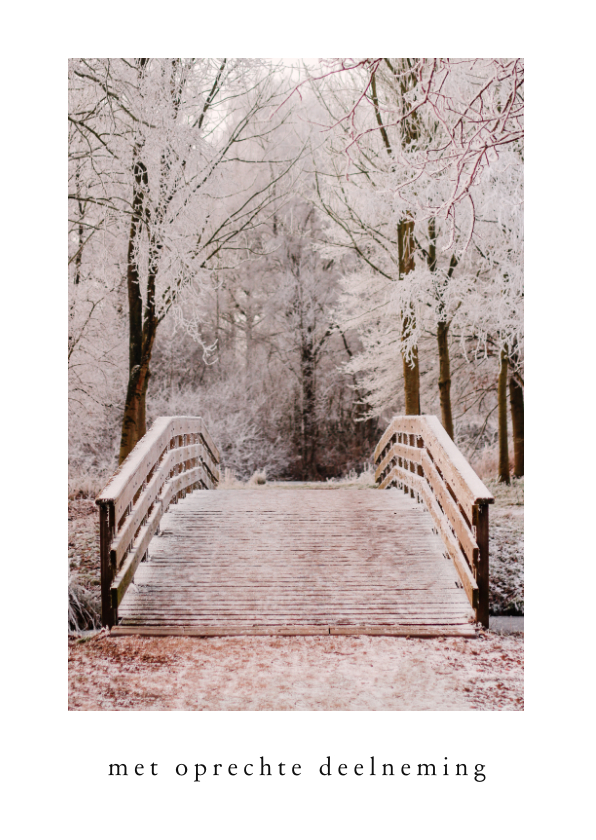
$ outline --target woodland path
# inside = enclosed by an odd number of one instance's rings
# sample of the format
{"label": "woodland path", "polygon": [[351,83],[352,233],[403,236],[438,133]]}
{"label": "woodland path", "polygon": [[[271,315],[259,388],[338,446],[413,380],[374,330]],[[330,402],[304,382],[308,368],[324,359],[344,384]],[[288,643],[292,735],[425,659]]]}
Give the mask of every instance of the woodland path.
{"label": "woodland path", "polygon": [[149,543],[149,558],[140,564],[118,610],[120,623],[113,627],[112,634],[208,635],[350,635],[475,636],[474,613],[427,508],[400,491],[313,489],[298,487],[241,489],[197,490],[171,507],[162,517],[160,533]]}

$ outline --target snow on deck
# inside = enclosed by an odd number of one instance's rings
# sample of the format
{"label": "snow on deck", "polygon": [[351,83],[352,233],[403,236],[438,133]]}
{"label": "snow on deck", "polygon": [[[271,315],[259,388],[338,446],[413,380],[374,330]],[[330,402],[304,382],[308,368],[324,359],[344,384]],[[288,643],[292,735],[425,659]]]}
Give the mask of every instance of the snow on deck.
{"label": "snow on deck", "polygon": [[119,610],[121,629],[217,635],[252,634],[351,634],[474,635],[474,616],[451,559],[447,559],[427,509],[399,491],[360,490],[354,493],[296,487],[279,490],[268,488],[197,491],[171,508],[162,520],[161,533],[150,544],[150,560],[141,564]]}

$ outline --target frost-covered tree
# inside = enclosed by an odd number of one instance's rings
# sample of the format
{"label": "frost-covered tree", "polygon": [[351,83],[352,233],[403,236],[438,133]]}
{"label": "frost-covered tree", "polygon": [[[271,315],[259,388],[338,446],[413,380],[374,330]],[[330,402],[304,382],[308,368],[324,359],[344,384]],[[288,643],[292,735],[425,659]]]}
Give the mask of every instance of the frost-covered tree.
{"label": "frost-covered tree", "polygon": [[[265,61],[237,59],[177,59],[83,59],[70,63],[74,101],[70,118],[76,146],[84,148],[84,155],[71,170],[71,201],[86,207],[92,204],[100,210],[94,226],[111,230],[104,259],[115,276],[123,272],[126,278],[129,336],[129,371],[123,417],[120,456],[121,462],[146,430],[146,397],[153,348],[159,324],[164,320],[183,288],[192,281],[208,282],[213,260],[249,228],[270,199],[271,180],[280,180],[288,167],[280,166],[275,177],[263,182],[259,172],[269,167],[269,159],[262,154],[245,157],[245,146],[254,152],[253,137],[269,135],[285,118],[280,115],[270,121],[285,82]],[[245,178],[241,186],[230,177],[230,165],[241,161],[254,172],[254,178]]]}
{"label": "frost-covered tree", "polygon": [[507,390],[514,439],[514,474],[523,474],[523,178],[523,65],[516,59],[344,59],[325,62],[316,82],[284,106],[284,98],[296,79],[266,60],[206,59],[76,59],[69,65],[69,258],[70,285],[69,356],[73,460],[108,469],[120,427],[120,458],[124,457],[156,414],[198,413],[206,418],[221,447],[225,464],[243,478],[264,467],[272,477],[321,478],[361,466],[371,452],[383,422],[393,411],[440,411],[445,428],[460,441],[495,442],[495,418],[500,417],[502,452],[507,452]]}
{"label": "frost-covered tree", "polygon": [[[418,342],[429,331],[435,335],[439,366],[439,392],[443,424],[453,436],[449,336],[452,324],[476,357],[487,352],[487,343],[515,349],[516,359],[524,342],[521,309],[521,192],[523,117],[523,64],[518,60],[470,60],[376,59],[332,64],[319,79],[316,88],[332,125],[328,157],[319,155],[319,200],[333,222],[329,254],[348,247],[360,255],[360,269],[344,279],[346,293],[344,319],[360,328],[366,350],[349,365],[362,376],[376,414],[394,404],[400,375],[404,381],[406,411],[418,411],[409,400],[409,379],[415,379]],[[398,350],[403,356],[403,374],[395,364]]]}
{"label": "frost-covered tree", "polygon": [[[389,128],[401,127],[403,136],[417,138],[410,132],[423,125],[434,127],[425,137],[425,143],[406,144],[394,150],[406,175],[396,189],[406,195],[412,183],[429,178],[449,183],[449,189],[442,193],[440,201],[425,201],[424,190],[413,204],[424,207],[431,215],[448,220],[451,242],[456,235],[456,211],[467,205],[472,228],[475,216],[471,190],[486,167],[490,166],[508,146],[522,144],[524,135],[524,61],[519,58],[483,58],[461,59],[437,58],[373,58],[355,59],[320,59],[321,71],[309,73],[310,81],[317,84],[322,82],[326,91],[338,85],[325,85],[330,80],[339,81],[339,87],[350,91],[341,111],[333,115],[332,128],[344,127],[344,151],[349,159],[360,145],[365,145],[369,134],[379,132],[385,143]],[[361,118],[370,104],[374,105],[377,119],[375,124]],[[393,95],[382,97],[377,90],[384,86],[393,88]],[[302,80],[295,90],[307,83]]]}

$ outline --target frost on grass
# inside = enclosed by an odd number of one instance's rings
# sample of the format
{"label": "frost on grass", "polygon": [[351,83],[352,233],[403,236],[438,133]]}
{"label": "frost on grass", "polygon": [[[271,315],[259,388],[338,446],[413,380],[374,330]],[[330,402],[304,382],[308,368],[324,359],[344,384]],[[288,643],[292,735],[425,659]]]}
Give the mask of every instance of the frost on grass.
{"label": "frost on grass", "polygon": [[523,518],[512,516],[495,516],[490,524],[490,542],[489,551],[490,573],[490,614],[495,615],[524,615],[524,545]]}
{"label": "frost on grass", "polygon": [[268,481],[266,468],[255,471],[248,481],[244,482],[238,479],[234,471],[225,467],[217,489],[240,489],[253,488],[266,485],[275,489],[287,487],[292,488],[298,486],[310,489],[376,489],[374,473],[372,467],[360,472],[353,470],[349,471],[346,475],[340,478],[330,478],[325,481]]}
{"label": "frost on grass", "polygon": [[510,485],[500,482],[494,478],[483,478],[483,481],[495,498],[495,503],[494,508],[517,507],[524,507],[524,477],[519,478],[512,478]]}
{"label": "frost on grass", "polygon": [[489,514],[490,519],[489,536],[490,598],[490,615],[524,615],[524,479],[513,479],[509,486],[494,480],[484,481],[495,497],[495,502]]}
{"label": "frost on grass", "polygon": [[357,470],[351,470],[344,476],[340,478],[329,478],[325,481],[285,482],[273,482],[274,487],[294,487],[299,486],[310,489],[377,489],[373,469],[370,467],[359,473]]}
{"label": "frost on grass", "polygon": [[219,482],[217,489],[243,489],[263,486],[267,484],[267,473],[266,469],[256,470],[246,482],[238,479],[235,472],[229,468],[225,468]]}
{"label": "frost on grass", "polygon": [[248,482],[249,487],[261,486],[266,484],[267,480],[266,469],[264,469],[255,471],[251,477]]}
{"label": "frost on grass", "polygon": [[338,488],[347,489],[376,489],[374,470],[370,467],[360,473],[355,470],[350,471],[347,475],[339,479],[328,479],[324,486],[333,489]]}
{"label": "frost on grass", "polygon": [[95,629],[99,626],[99,599],[96,593],[82,584],[78,573],[69,569],[68,592],[68,628],[69,634],[78,634],[83,631]]}
{"label": "frost on grass", "polygon": [[99,525],[96,505],[90,500],[78,499],[69,501],[68,516],[68,535],[69,539],[68,552],[69,571],[68,590],[69,599],[68,618],[68,628],[70,634],[94,629],[100,625],[100,570],[99,547]]}

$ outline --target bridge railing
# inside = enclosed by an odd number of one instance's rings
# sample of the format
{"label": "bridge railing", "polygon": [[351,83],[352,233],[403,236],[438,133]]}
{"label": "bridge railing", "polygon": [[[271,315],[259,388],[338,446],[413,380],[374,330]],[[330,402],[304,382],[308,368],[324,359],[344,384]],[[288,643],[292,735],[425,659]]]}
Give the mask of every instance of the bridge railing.
{"label": "bridge railing", "polygon": [[160,417],[153,424],[143,438],[139,441],[96,500],[100,516],[100,535],[102,623],[111,627],[118,621],[118,608],[139,564],[146,556],[150,541],[158,531],[161,518],[170,504],[196,489],[215,489],[219,481],[219,469],[220,455],[202,419],[195,417]]}
{"label": "bridge railing", "polygon": [[489,590],[489,530],[488,505],[494,502],[494,497],[475,473],[435,416],[395,416],[374,451],[375,479],[380,489],[398,486],[426,504],[449,555],[453,561],[478,622],[488,628]]}

